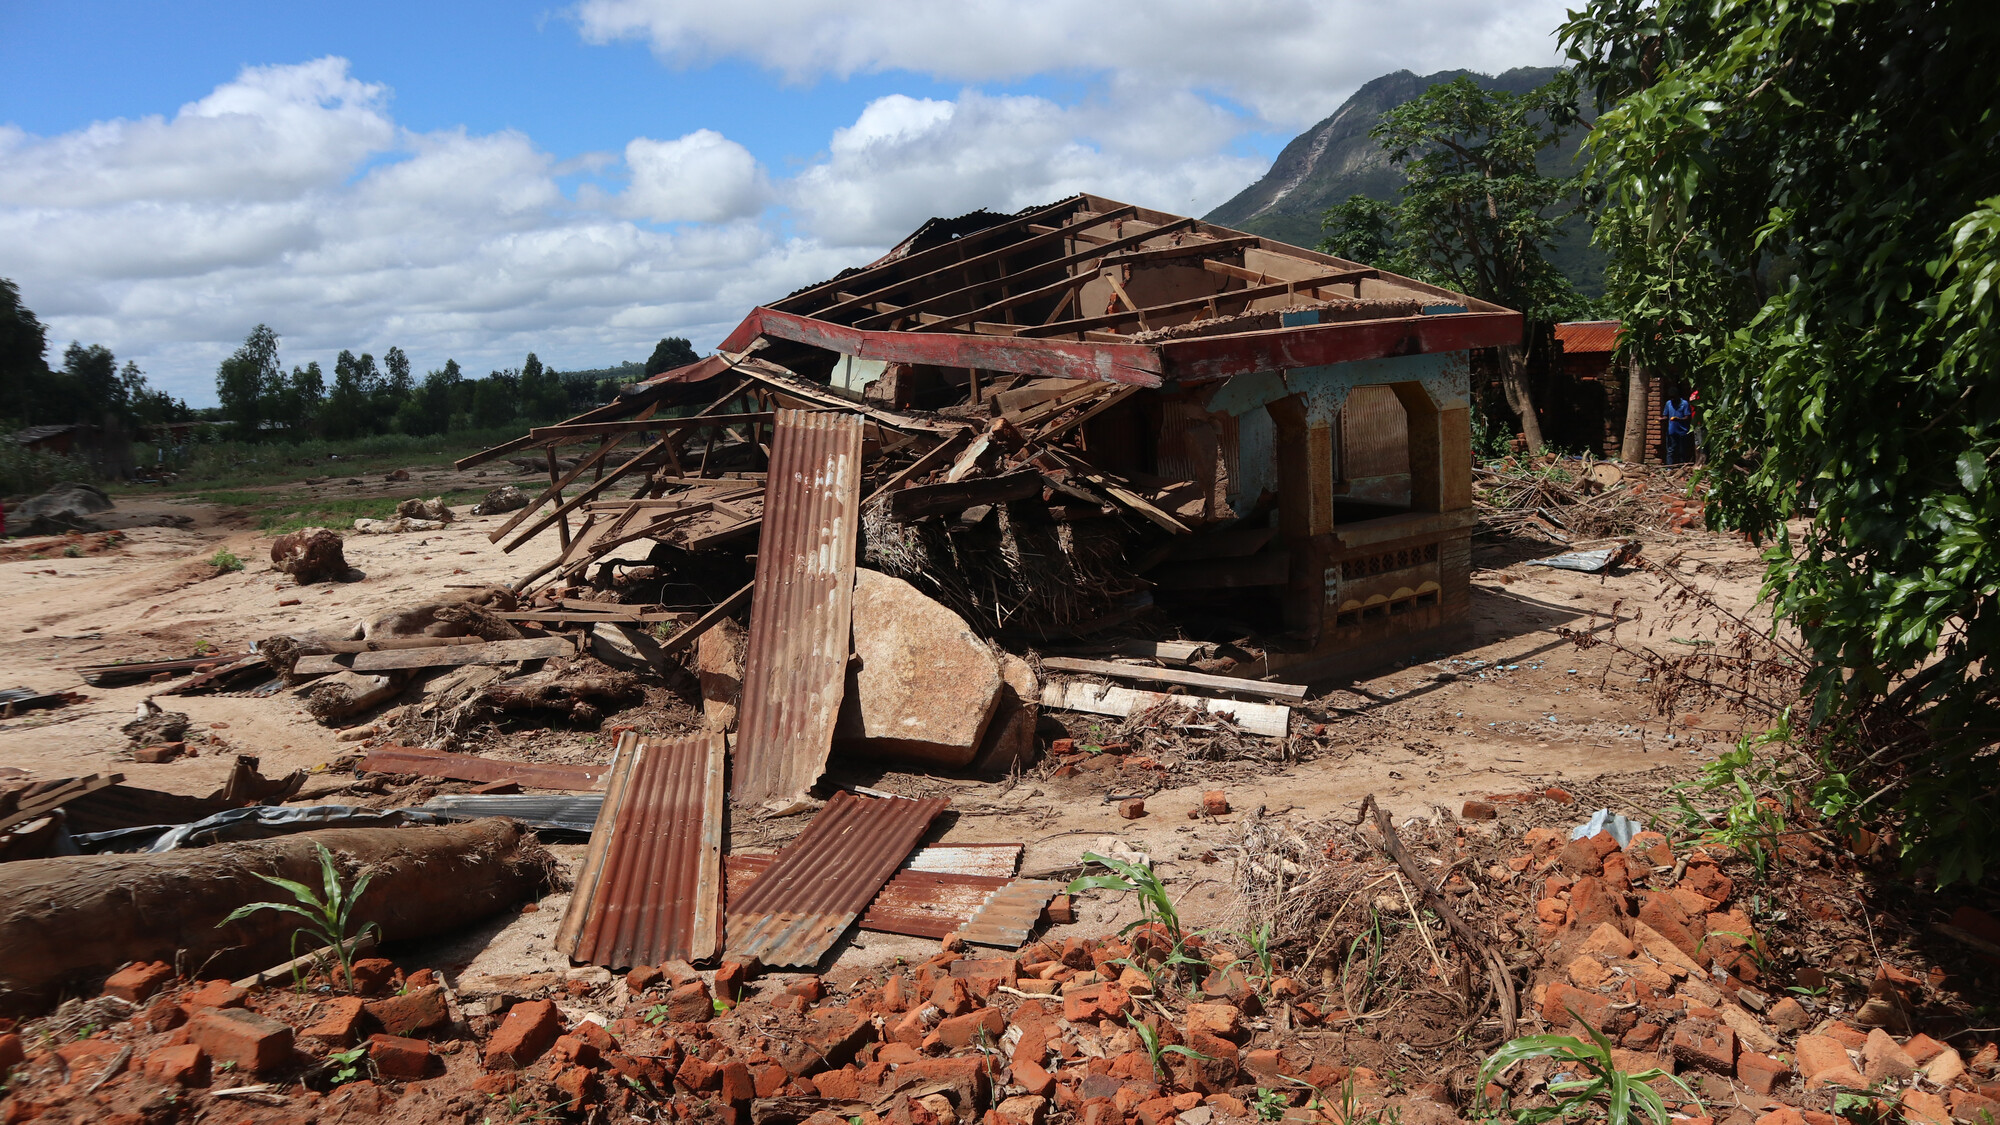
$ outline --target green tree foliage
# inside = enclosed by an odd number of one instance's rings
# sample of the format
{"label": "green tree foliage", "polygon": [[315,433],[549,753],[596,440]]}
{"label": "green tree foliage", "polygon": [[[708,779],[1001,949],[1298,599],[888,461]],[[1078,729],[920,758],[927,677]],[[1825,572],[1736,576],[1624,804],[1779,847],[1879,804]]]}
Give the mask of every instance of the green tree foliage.
{"label": "green tree foliage", "polygon": [[668,337],[660,340],[644,366],[644,376],[650,377],[659,373],[697,362],[699,358],[688,339],[680,337]]}
{"label": "green tree foliage", "polygon": [[46,329],[35,314],[23,304],[18,286],[11,280],[0,278],[0,417],[25,422],[35,419],[55,405],[58,395],[46,363]]}
{"label": "green tree foliage", "polygon": [[1716,491],[1707,511],[1717,524],[1774,536],[1766,584],[1777,614],[1798,628],[1816,658],[1809,680],[1817,719],[1832,748],[1822,799],[1846,790],[1900,803],[1903,847],[1942,881],[1979,880],[2000,851],[2000,820],[1990,812],[2000,773],[1996,747],[2000,633],[2000,325],[1995,306],[2000,267],[2000,133],[1992,60],[2000,50],[2000,23],[1984,0],[1592,0],[1561,32],[1580,74],[1612,106],[1593,130],[1590,159],[1634,281],[1612,294],[1621,312],[1648,324],[1685,316],[1677,356],[1699,384]]}
{"label": "green tree foliage", "polygon": [[[1568,74],[1525,94],[1483,89],[1468,76],[1436,85],[1415,99],[1385,112],[1371,133],[1407,178],[1395,205],[1356,196],[1326,212],[1322,225],[1329,233],[1321,249],[1355,260],[1375,264],[1522,312],[1530,336],[1588,307],[1549,256],[1562,237],[1562,223],[1582,209],[1582,175],[1548,175],[1538,165],[1538,156],[1560,145],[1566,132],[1577,125],[1576,84]],[[1540,428],[1526,378],[1526,337],[1520,345],[1501,349],[1502,382],[1510,407],[1518,413],[1531,450],[1541,449]]]}
{"label": "green tree foliage", "polygon": [[274,412],[271,403],[272,392],[282,387],[283,373],[278,360],[278,335],[266,325],[258,324],[240,347],[219,365],[217,376],[217,393],[223,419],[230,424],[237,440],[253,441],[259,438],[262,425]]}

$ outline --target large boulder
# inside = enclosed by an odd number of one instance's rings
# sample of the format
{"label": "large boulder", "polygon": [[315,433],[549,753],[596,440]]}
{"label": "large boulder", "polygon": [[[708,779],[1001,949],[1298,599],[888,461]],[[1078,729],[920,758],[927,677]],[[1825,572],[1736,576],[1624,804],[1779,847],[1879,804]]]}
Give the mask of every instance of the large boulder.
{"label": "large boulder", "polygon": [[33,534],[58,534],[68,531],[100,530],[100,523],[89,517],[113,509],[113,501],[100,489],[85,482],[60,482],[43,493],[20,504],[13,512],[16,533]]}
{"label": "large boulder", "polygon": [[529,499],[518,487],[506,485],[490,490],[471,510],[472,515],[479,516],[499,514],[520,509],[527,506]]}
{"label": "large boulder", "polygon": [[271,559],[274,569],[292,575],[300,585],[345,579],[350,569],[344,555],[342,540],[339,534],[322,527],[308,527],[278,537],[271,549]]}
{"label": "large boulder", "polygon": [[993,652],[956,613],[927,597],[906,581],[873,571],[858,570],[853,605],[853,644],[860,666],[851,671],[835,732],[835,743],[845,749],[896,756],[952,768],[972,762],[998,706],[1004,684],[1000,664]]}
{"label": "large boulder", "polygon": [[395,516],[415,521],[433,521],[440,524],[451,523],[455,517],[449,506],[445,505],[441,496],[426,500],[419,498],[412,498],[401,501],[395,511]]}

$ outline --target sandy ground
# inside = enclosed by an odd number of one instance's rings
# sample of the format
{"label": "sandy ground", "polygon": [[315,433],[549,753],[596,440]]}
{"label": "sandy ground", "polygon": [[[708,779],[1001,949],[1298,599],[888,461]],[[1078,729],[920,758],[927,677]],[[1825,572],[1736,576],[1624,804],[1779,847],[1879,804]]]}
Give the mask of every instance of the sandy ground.
{"label": "sandy ground", "polygon": [[[1662,647],[1719,637],[1672,618],[1659,598],[1662,582],[1637,568],[1604,577],[1520,565],[1548,549],[1513,545],[1475,550],[1473,645],[1340,687],[1306,706],[1305,760],[1286,766],[1239,762],[1193,763],[1174,770],[1173,787],[1147,795],[1148,817],[1124,821],[1109,798],[1140,790],[1131,778],[1108,771],[1054,779],[1044,769],[1003,784],[899,772],[892,764],[834,760],[833,777],[905,793],[953,796],[941,836],[945,841],[1021,841],[1024,873],[1062,869],[1107,835],[1151,854],[1196,925],[1227,925],[1234,911],[1229,846],[1252,815],[1347,816],[1369,792],[1402,817],[1458,810],[1465,799],[1657,770],[1679,775],[1734,739],[1734,727],[1718,716],[1681,717],[1669,726],[1652,713],[1652,690],[1608,644],[1581,650],[1553,632],[1613,622],[1620,641]],[[0,685],[84,691],[87,703],[0,722],[0,763],[41,779],[115,770],[136,786],[203,795],[222,784],[232,752],[260,755],[266,775],[324,767],[351,744],[307,717],[297,698],[172,697],[162,701],[224,744],[166,766],[134,764],[119,728],[157,687],[84,688],[75,669],[88,664],[185,656],[200,641],[229,650],[279,632],[345,631],[390,609],[442,596],[448,587],[504,583],[534,567],[556,549],[551,536],[506,555],[485,538],[505,517],[465,517],[442,532],[347,537],[346,554],[365,579],[301,587],[269,567],[270,537],[232,529],[232,513],[205,505],[156,501],[195,520],[193,528],[132,530],[124,547],[98,555],[0,562]],[[520,973],[569,967],[549,946],[567,896],[557,893],[529,913],[503,918],[421,953],[433,963],[478,973]],[[1753,548],[1727,537],[1693,533],[1647,544],[1648,555],[1735,612],[1753,614],[1760,566]],[[842,954],[839,975],[930,948],[930,942],[861,933]],[[1081,904],[1076,931],[1095,933],[1126,920],[1129,904],[1100,900]],[[413,494],[502,483],[450,473],[399,486]],[[1188,819],[1204,790],[1224,789],[1234,810],[1227,817]],[[553,737],[608,758],[608,740],[586,732],[541,733],[538,750]],[[202,561],[224,546],[249,563],[241,572],[219,574]],[[1632,787],[1635,809],[1658,794],[1655,785]],[[566,865],[581,859],[581,847],[557,847]]]}

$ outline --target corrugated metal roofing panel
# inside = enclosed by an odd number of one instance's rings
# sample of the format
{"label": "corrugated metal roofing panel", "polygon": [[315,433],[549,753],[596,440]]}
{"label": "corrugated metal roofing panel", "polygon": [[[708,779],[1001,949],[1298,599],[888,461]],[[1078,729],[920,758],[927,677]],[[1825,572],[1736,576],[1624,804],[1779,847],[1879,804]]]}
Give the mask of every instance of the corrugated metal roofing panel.
{"label": "corrugated metal roofing panel", "polygon": [[419,808],[457,819],[474,819],[490,816],[508,817],[532,826],[586,834],[591,834],[604,802],[603,794],[587,794],[574,796],[514,794],[446,794],[433,797]]}
{"label": "corrugated metal roofing panel", "polygon": [[1048,902],[1066,884],[1049,880],[1018,879],[993,894],[979,911],[957,932],[965,942],[1012,949],[1020,947],[1034,931]]}
{"label": "corrugated metal roofing panel", "polygon": [[905,869],[913,871],[1008,878],[1016,872],[1024,847],[1017,843],[995,843],[991,844],[934,844],[919,850],[905,865]]}
{"label": "corrugated metal roofing panel", "polygon": [[860,929],[940,939],[966,925],[996,892],[1010,884],[1008,878],[907,870],[898,873],[877,896],[860,921]]}
{"label": "corrugated metal roofing panel", "polygon": [[615,968],[679,959],[699,960],[718,952],[723,891],[721,862],[725,744],[720,734],[668,742],[622,739],[597,824],[556,943],[574,959]]}
{"label": "corrugated metal roofing panel", "polygon": [[936,816],[948,806],[948,798],[907,799],[859,797],[843,791],[836,793],[798,838],[742,896],[728,905],[726,946],[731,953],[751,956],[770,967],[813,966],[866,908],[916,846]]}
{"label": "corrugated metal roofing panel", "polygon": [[1595,352],[1613,352],[1616,348],[1622,322],[1615,320],[1566,322],[1554,325],[1554,337],[1562,343],[1564,352],[1568,354]]}
{"label": "corrugated metal roofing panel", "polygon": [[854,414],[781,410],[776,415],[743,678],[738,737],[733,762],[731,795],[747,803],[798,795],[814,785],[824,768],[843,691],[850,644],[863,421]]}

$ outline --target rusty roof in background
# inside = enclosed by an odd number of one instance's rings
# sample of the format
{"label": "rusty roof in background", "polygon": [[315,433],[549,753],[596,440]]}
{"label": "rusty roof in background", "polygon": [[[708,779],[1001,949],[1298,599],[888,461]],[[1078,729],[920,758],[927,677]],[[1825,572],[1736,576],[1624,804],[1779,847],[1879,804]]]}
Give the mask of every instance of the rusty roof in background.
{"label": "rusty roof in background", "polygon": [[843,696],[849,652],[861,472],[862,418],[846,413],[779,410],[774,425],[762,531],[757,560],[730,795],[747,803],[801,794],[818,781],[830,750],[833,725]]}
{"label": "rusty roof in background", "polygon": [[939,939],[966,926],[994,895],[1009,885],[1009,878],[909,870],[899,872],[880,892],[860,920],[860,929]]}
{"label": "rusty roof in background", "polygon": [[615,968],[680,959],[697,960],[713,956],[719,949],[723,886],[721,860],[726,749],[721,734],[661,742],[642,740],[628,733],[622,737],[601,810],[557,938],[557,948],[579,960]]}
{"label": "rusty roof in background", "polygon": [[754,957],[767,967],[814,966],[869,905],[917,845],[933,821],[948,805],[948,798],[905,799],[863,797],[838,791],[798,837],[740,897],[728,903],[727,946],[729,953]]}
{"label": "rusty roof in background", "polygon": [[1613,352],[1616,348],[1622,323],[1617,320],[1570,322],[1559,323],[1554,326],[1554,337],[1562,343],[1565,354]]}
{"label": "rusty roof in background", "polygon": [[1023,844],[1013,843],[970,844],[954,843],[930,845],[916,852],[904,866],[905,870],[975,876],[1008,878],[1014,875],[1024,849]]}

